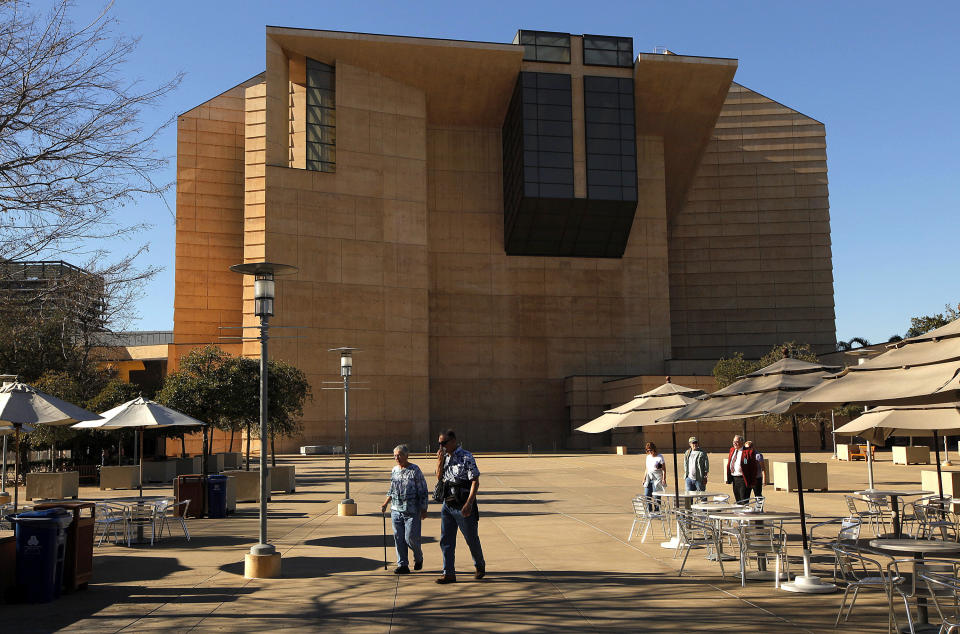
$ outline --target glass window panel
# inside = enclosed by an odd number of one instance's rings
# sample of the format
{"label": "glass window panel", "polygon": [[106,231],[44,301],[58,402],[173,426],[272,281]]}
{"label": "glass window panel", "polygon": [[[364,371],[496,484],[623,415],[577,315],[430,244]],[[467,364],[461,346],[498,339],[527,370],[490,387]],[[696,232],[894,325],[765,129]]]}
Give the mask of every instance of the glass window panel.
{"label": "glass window panel", "polygon": [[539,173],[540,174],[539,179],[541,183],[566,184],[573,184],[573,169],[551,168],[540,168]]}
{"label": "glass window panel", "polygon": [[621,138],[620,128],[619,124],[607,124],[593,123],[587,122],[586,129],[587,137],[590,138],[617,139]]}
{"label": "glass window panel", "polygon": [[523,164],[526,166],[537,166],[539,163],[538,154],[534,151],[523,151]]}
{"label": "glass window panel", "polygon": [[539,146],[541,151],[560,152],[572,152],[572,139],[569,137],[560,137],[542,136],[539,140]]}
{"label": "glass window panel", "polygon": [[556,33],[538,32],[536,35],[536,41],[537,45],[541,45],[563,47],[570,48],[570,36],[567,34]]}
{"label": "glass window panel", "polygon": [[540,152],[537,159],[539,164],[544,167],[561,168],[572,168],[572,154],[568,153],[544,152]]}
{"label": "glass window panel", "polygon": [[306,126],[307,141],[313,143],[324,143],[331,144],[335,143],[335,128],[331,126],[315,125]]}
{"label": "glass window panel", "polygon": [[570,121],[572,117],[572,111],[570,106],[562,106],[546,105],[537,105],[538,115],[541,120],[554,121]]}
{"label": "glass window panel", "polygon": [[633,108],[629,109],[630,110],[624,109],[619,110],[619,119],[620,123],[629,124],[634,124],[635,121]]}
{"label": "glass window panel", "polygon": [[538,99],[537,98],[538,92],[536,88],[530,87],[524,87],[522,91],[522,103],[536,103]]}
{"label": "glass window panel", "polygon": [[573,198],[573,185],[553,184],[544,184],[539,187],[541,197],[546,198]]}
{"label": "glass window panel", "polygon": [[632,52],[626,51],[620,51],[618,54],[618,60],[619,66],[626,67],[632,66],[633,60]]}
{"label": "glass window panel", "polygon": [[621,158],[615,155],[601,155],[593,154],[588,157],[588,168],[592,169],[607,170],[620,170],[622,165]]}
{"label": "glass window panel", "polygon": [[633,172],[621,172],[621,180],[620,184],[625,187],[636,186],[636,174]]}
{"label": "glass window panel", "polygon": [[308,70],[306,77],[307,85],[313,87],[333,90],[335,88],[334,81],[335,83],[334,74],[330,72],[313,70]]}
{"label": "glass window panel", "polygon": [[585,105],[590,108],[595,107],[616,108],[619,103],[619,98],[617,94],[602,92],[591,91],[589,92],[585,92]]}
{"label": "glass window panel", "polygon": [[633,125],[621,125],[623,126],[618,126],[620,130],[620,138],[626,140],[631,140],[635,139],[635,131]]}
{"label": "glass window panel", "polygon": [[562,90],[569,91],[571,88],[571,80],[570,75],[554,73],[535,73],[536,84],[539,88],[544,89]]}
{"label": "glass window panel", "polygon": [[626,171],[635,172],[636,170],[636,161],[635,157],[631,156],[620,156],[621,169]]}
{"label": "glass window panel", "polygon": [[620,172],[616,171],[596,170],[592,169],[588,171],[587,180],[590,185],[621,186]]}
{"label": "glass window panel", "polygon": [[618,82],[619,86],[619,92],[622,94],[628,94],[632,96],[633,92],[633,78],[619,78]]}
{"label": "glass window panel", "polygon": [[521,72],[521,83],[524,88],[528,87],[535,88],[537,87],[538,80],[537,77],[537,73],[527,72]]}
{"label": "glass window panel", "polygon": [[587,108],[585,114],[585,119],[587,122],[598,123],[605,123],[620,124],[620,113],[617,109],[603,108]]}
{"label": "glass window panel", "polygon": [[589,198],[605,200],[621,200],[621,191],[619,187],[615,187],[590,184],[592,185],[588,185]]}
{"label": "glass window panel", "polygon": [[320,161],[320,149],[321,145],[318,143],[307,143],[306,148],[306,157],[308,161]]}
{"label": "glass window panel", "polygon": [[538,89],[538,102],[543,104],[560,105],[565,105],[569,106],[571,103],[571,94],[570,90]]}
{"label": "glass window panel", "polygon": [[633,109],[634,99],[632,92],[631,94],[621,94],[617,96],[618,102],[621,109]]}
{"label": "glass window panel", "polygon": [[532,44],[523,44],[524,52],[523,59],[527,61],[537,61],[537,47]]}
{"label": "glass window panel", "polygon": [[535,121],[538,117],[537,103],[523,103],[523,118],[526,120],[533,120]]}
{"label": "glass window panel", "polygon": [[627,156],[636,156],[635,139],[628,141],[624,140],[620,142],[620,154]]}
{"label": "glass window panel", "polygon": [[319,161],[307,160],[306,165],[306,170],[317,171],[321,171],[321,165]]}
{"label": "glass window panel", "polygon": [[626,51],[632,53],[633,45],[632,38],[618,38],[618,50],[622,51]]}
{"label": "glass window panel", "polygon": [[549,46],[537,46],[537,61],[548,62],[569,63],[570,59],[570,53],[569,49]]}
{"label": "glass window panel", "polygon": [[605,50],[617,50],[617,43],[616,38],[597,36],[588,36],[584,35],[584,47],[587,48]]}
{"label": "glass window panel", "polygon": [[524,196],[529,197],[535,198],[539,197],[539,185],[535,182],[526,181],[524,184]]}
{"label": "glass window panel", "polygon": [[320,88],[309,87],[307,90],[307,105],[314,106],[321,106],[335,108],[335,92],[331,90]]}
{"label": "glass window panel", "polygon": [[619,85],[617,78],[611,77],[589,76],[584,76],[584,85],[587,90],[602,92],[608,92],[615,93],[619,92]]}
{"label": "glass window panel", "polygon": [[588,153],[609,154],[620,154],[620,142],[615,140],[587,138],[586,142]]}
{"label": "glass window panel", "polygon": [[534,44],[536,35],[534,31],[528,31],[520,30],[520,44]]}
{"label": "glass window panel", "polygon": [[523,137],[523,146],[524,150],[529,151],[536,151],[538,148],[538,137],[534,134],[525,134]]}
{"label": "glass window panel", "polygon": [[588,50],[584,50],[584,64],[616,66],[618,61],[617,51],[595,50]]}
{"label": "glass window panel", "polygon": [[637,196],[637,192],[636,188],[628,187],[623,187],[622,190],[622,196],[623,200],[636,201],[638,200]]}

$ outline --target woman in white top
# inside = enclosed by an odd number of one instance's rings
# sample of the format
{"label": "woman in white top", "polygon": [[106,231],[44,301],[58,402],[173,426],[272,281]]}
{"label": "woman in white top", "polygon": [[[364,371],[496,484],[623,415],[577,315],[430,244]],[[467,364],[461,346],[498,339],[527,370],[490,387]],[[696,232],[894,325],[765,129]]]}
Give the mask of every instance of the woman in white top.
{"label": "woman in white top", "polygon": [[[646,442],[645,449],[647,454],[646,459],[646,470],[644,480],[644,491],[646,496],[651,497],[654,491],[662,491],[667,487],[665,463],[662,455],[658,452],[655,444],[651,442]],[[650,506],[649,510],[659,510],[659,499]]]}

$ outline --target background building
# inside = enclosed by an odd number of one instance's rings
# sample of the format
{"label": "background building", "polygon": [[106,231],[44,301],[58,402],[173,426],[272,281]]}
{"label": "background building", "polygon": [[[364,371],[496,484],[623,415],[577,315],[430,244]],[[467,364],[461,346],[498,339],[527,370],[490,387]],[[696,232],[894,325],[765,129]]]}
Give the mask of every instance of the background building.
{"label": "background building", "polygon": [[[297,265],[300,273],[278,281],[276,324],[300,326],[298,339],[275,339],[270,353],[303,368],[315,388],[301,437],[282,442],[282,448],[342,442],[342,400],[335,392],[320,392],[321,381],[337,379],[338,358],[326,350],[343,345],[357,346],[354,377],[370,389],[355,394],[351,436],[356,451],[403,441],[422,447],[449,425],[474,449],[581,447],[608,441],[570,431],[608,404],[584,395],[583,385],[634,376],[638,387],[672,373],[677,383],[701,381],[719,357],[739,351],[756,358],[783,340],[805,341],[824,353],[835,343],[824,127],[821,123],[733,82],[736,60],[634,52],[631,38],[520,31],[511,45],[267,27],[266,71],[181,115],[178,120],[177,233],[174,350],[170,365],[196,344],[219,342],[220,326],[254,325],[252,283],[227,270],[232,263],[265,260]],[[253,343],[223,346],[236,354],[258,354]]]}

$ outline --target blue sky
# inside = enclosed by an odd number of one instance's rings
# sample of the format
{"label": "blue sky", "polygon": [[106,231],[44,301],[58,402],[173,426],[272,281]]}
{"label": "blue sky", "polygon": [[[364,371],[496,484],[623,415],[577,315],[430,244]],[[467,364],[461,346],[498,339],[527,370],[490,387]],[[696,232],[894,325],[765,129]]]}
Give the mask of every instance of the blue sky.
{"label": "blue sky", "polygon": [[[272,25],[418,36],[509,42],[518,28],[633,36],[636,54],[662,45],[677,53],[740,59],[736,81],[826,123],[838,339],[862,336],[875,343],[905,331],[912,315],[942,312],[944,304],[960,302],[954,259],[960,156],[957,146],[960,49],[956,35],[960,3],[831,2],[408,2],[254,1],[206,2],[118,0],[112,11],[122,32],[141,36],[141,45],[126,71],[149,84],[185,71],[184,84],[149,118],[156,123],[184,111],[264,69],[264,25]],[[173,312],[174,221],[163,203],[148,200],[128,212],[153,224],[149,261],[165,267],[141,303],[136,329],[172,329]],[[160,151],[173,157],[177,143],[172,126],[160,139]],[[85,2],[76,10],[77,22],[93,12],[95,2]],[[173,163],[165,180],[174,180]]]}

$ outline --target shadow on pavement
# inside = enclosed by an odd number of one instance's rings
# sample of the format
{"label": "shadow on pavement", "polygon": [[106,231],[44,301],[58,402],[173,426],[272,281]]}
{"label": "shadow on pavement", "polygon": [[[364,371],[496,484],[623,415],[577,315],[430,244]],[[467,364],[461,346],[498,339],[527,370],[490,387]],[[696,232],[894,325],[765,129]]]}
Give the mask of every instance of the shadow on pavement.
{"label": "shadow on pavement", "polygon": [[[313,578],[318,578],[340,573],[362,572],[382,569],[384,561],[360,557],[309,557],[295,556],[282,558],[282,578],[298,579]],[[235,562],[219,567],[224,572],[241,576],[244,572],[244,562]]]}
{"label": "shadow on pavement", "polygon": [[[381,547],[383,544],[383,535],[350,535],[320,538],[306,541],[304,545],[344,548],[362,548]],[[388,526],[387,543],[389,547],[394,547],[394,541],[391,529]],[[424,544],[437,542],[436,537],[423,536],[420,542]]]}

